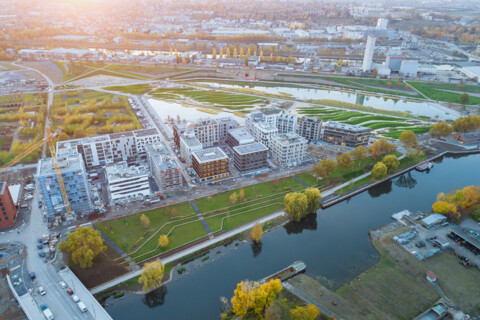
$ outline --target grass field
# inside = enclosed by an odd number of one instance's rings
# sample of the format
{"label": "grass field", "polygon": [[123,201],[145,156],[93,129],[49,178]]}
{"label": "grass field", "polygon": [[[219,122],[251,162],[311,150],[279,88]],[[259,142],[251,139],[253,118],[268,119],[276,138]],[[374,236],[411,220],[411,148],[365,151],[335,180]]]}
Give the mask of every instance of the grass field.
{"label": "grass field", "polygon": [[147,84],[134,84],[136,85],[116,86],[104,87],[105,90],[122,92],[123,93],[140,95],[145,93],[149,91],[151,87]]}
{"label": "grass field", "polygon": [[99,75],[110,76],[118,77],[123,78],[135,79],[139,79],[139,77],[129,75],[125,74],[121,74],[114,72],[106,70],[95,70],[95,71],[82,75],[77,78],[75,78],[75,80],[79,80],[95,76]]}
{"label": "grass field", "polygon": [[112,64],[105,68],[105,70],[108,70],[125,73],[130,73],[139,76],[145,76],[150,77],[160,76],[167,73],[173,73],[194,70],[190,68],[185,68],[174,66],[156,66],[136,65],[116,64]]}
{"label": "grass field", "polygon": [[317,178],[314,176],[309,172],[305,172],[296,175],[299,179],[309,186],[312,187],[317,185],[318,183]]}
{"label": "grass field", "polygon": [[[460,103],[459,99],[461,94],[461,93],[450,92],[445,90],[457,91],[461,92],[480,93],[480,87],[474,86],[457,87],[455,84],[442,84],[421,82],[417,82],[411,81],[410,84],[416,89],[428,97],[433,100],[440,101],[455,103]],[[470,100],[467,104],[477,105],[480,104],[480,98],[470,95]]]}

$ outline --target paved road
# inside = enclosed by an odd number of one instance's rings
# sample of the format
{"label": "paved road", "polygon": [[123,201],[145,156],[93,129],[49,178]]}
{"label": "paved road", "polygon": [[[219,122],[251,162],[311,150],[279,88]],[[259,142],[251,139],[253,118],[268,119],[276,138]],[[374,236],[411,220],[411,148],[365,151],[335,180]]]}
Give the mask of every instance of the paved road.
{"label": "paved road", "polygon": [[[257,222],[261,224],[281,216],[285,213],[281,211],[262,218],[256,221],[247,224],[241,227],[204,242],[198,245],[184,250],[180,252],[161,260],[165,264],[177,260],[183,257],[208,247],[252,228]],[[128,280],[141,274],[143,268],[138,270],[130,273],[113,280],[90,290],[93,295],[116,285],[120,283]]]}

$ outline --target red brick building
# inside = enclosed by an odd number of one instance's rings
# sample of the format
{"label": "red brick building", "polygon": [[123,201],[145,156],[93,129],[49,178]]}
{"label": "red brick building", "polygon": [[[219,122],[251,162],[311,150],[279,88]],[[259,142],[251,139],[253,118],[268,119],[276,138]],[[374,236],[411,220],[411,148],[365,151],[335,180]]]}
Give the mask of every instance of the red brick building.
{"label": "red brick building", "polygon": [[10,227],[14,225],[17,211],[6,182],[0,182],[0,229]]}

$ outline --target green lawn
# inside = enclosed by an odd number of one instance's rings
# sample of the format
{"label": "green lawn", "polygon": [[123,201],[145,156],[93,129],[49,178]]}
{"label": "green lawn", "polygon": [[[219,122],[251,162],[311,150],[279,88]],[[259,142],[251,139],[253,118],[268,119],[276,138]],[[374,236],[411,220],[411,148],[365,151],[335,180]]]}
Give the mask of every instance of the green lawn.
{"label": "green lawn", "polygon": [[299,179],[309,186],[312,187],[317,185],[318,183],[317,178],[314,176],[309,172],[305,172],[296,175]]}
{"label": "green lawn", "polygon": [[149,84],[134,84],[136,85],[116,86],[112,86],[103,88],[103,89],[111,91],[118,91],[124,93],[140,95],[145,93],[151,88]]}
{"label": "green lawn", "polygon": [[[419,91],[428,97],[433,100],[454,103],[460,103],[459,98],[461,93],[448,92],[442,90],[461,91],[468,91],[470,90],[478,93],[480,89],[476,86],[467,86],[464,88],[457,87],[456,85],[450,84],[441,84],[421,82],[414,82],[410,82],[410,84]],[[470,100],[467,104],[477,105],[480,104],[480,98],[470,95]]]}
{"label": "green lawn", "polygon": [[92,72],[82,75],[75,79],[75,81],[91,77],[98,75],[112,76],[116,77],[134,79],[138,79],[138,77],[134,77],[126,74],[121,74],[114,72],[106,70],[96,70]]}
{"label": "green lawn", "polygon": [[190,68],[185,68],[174,66],[157,66],[135,65],[117,64],[113,64],[105,68],[105,70],[109,70],[118,72],[134,74],[138,76],[146,76],[150,77],[162,75],[166,73],[179,72],[195,70]]}

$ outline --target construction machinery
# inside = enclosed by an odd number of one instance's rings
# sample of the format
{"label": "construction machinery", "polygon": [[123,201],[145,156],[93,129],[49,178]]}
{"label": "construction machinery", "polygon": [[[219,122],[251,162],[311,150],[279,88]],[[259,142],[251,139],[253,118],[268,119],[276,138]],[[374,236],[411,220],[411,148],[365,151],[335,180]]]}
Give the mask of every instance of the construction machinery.
{"label": "construction machinery", "polygon": [[66,212],[66,216],[69,217],[73,214],[72,213],[66,191],[61,172],[57,157],[56,156],[55,147],[53,141],[53,139],[59,135],[62,131],[64,127],[59,127],[56,131],[52,132],[47,128],[47,134],[45,138],[37,142],[30,147],[26,149],[18,155],[12,160],[0,169],[0,174],[4,172],[7,169],[13,166],[35,150],[41,147],[46,143],[48,144],[57,178],[62,196],[63,201]]}

